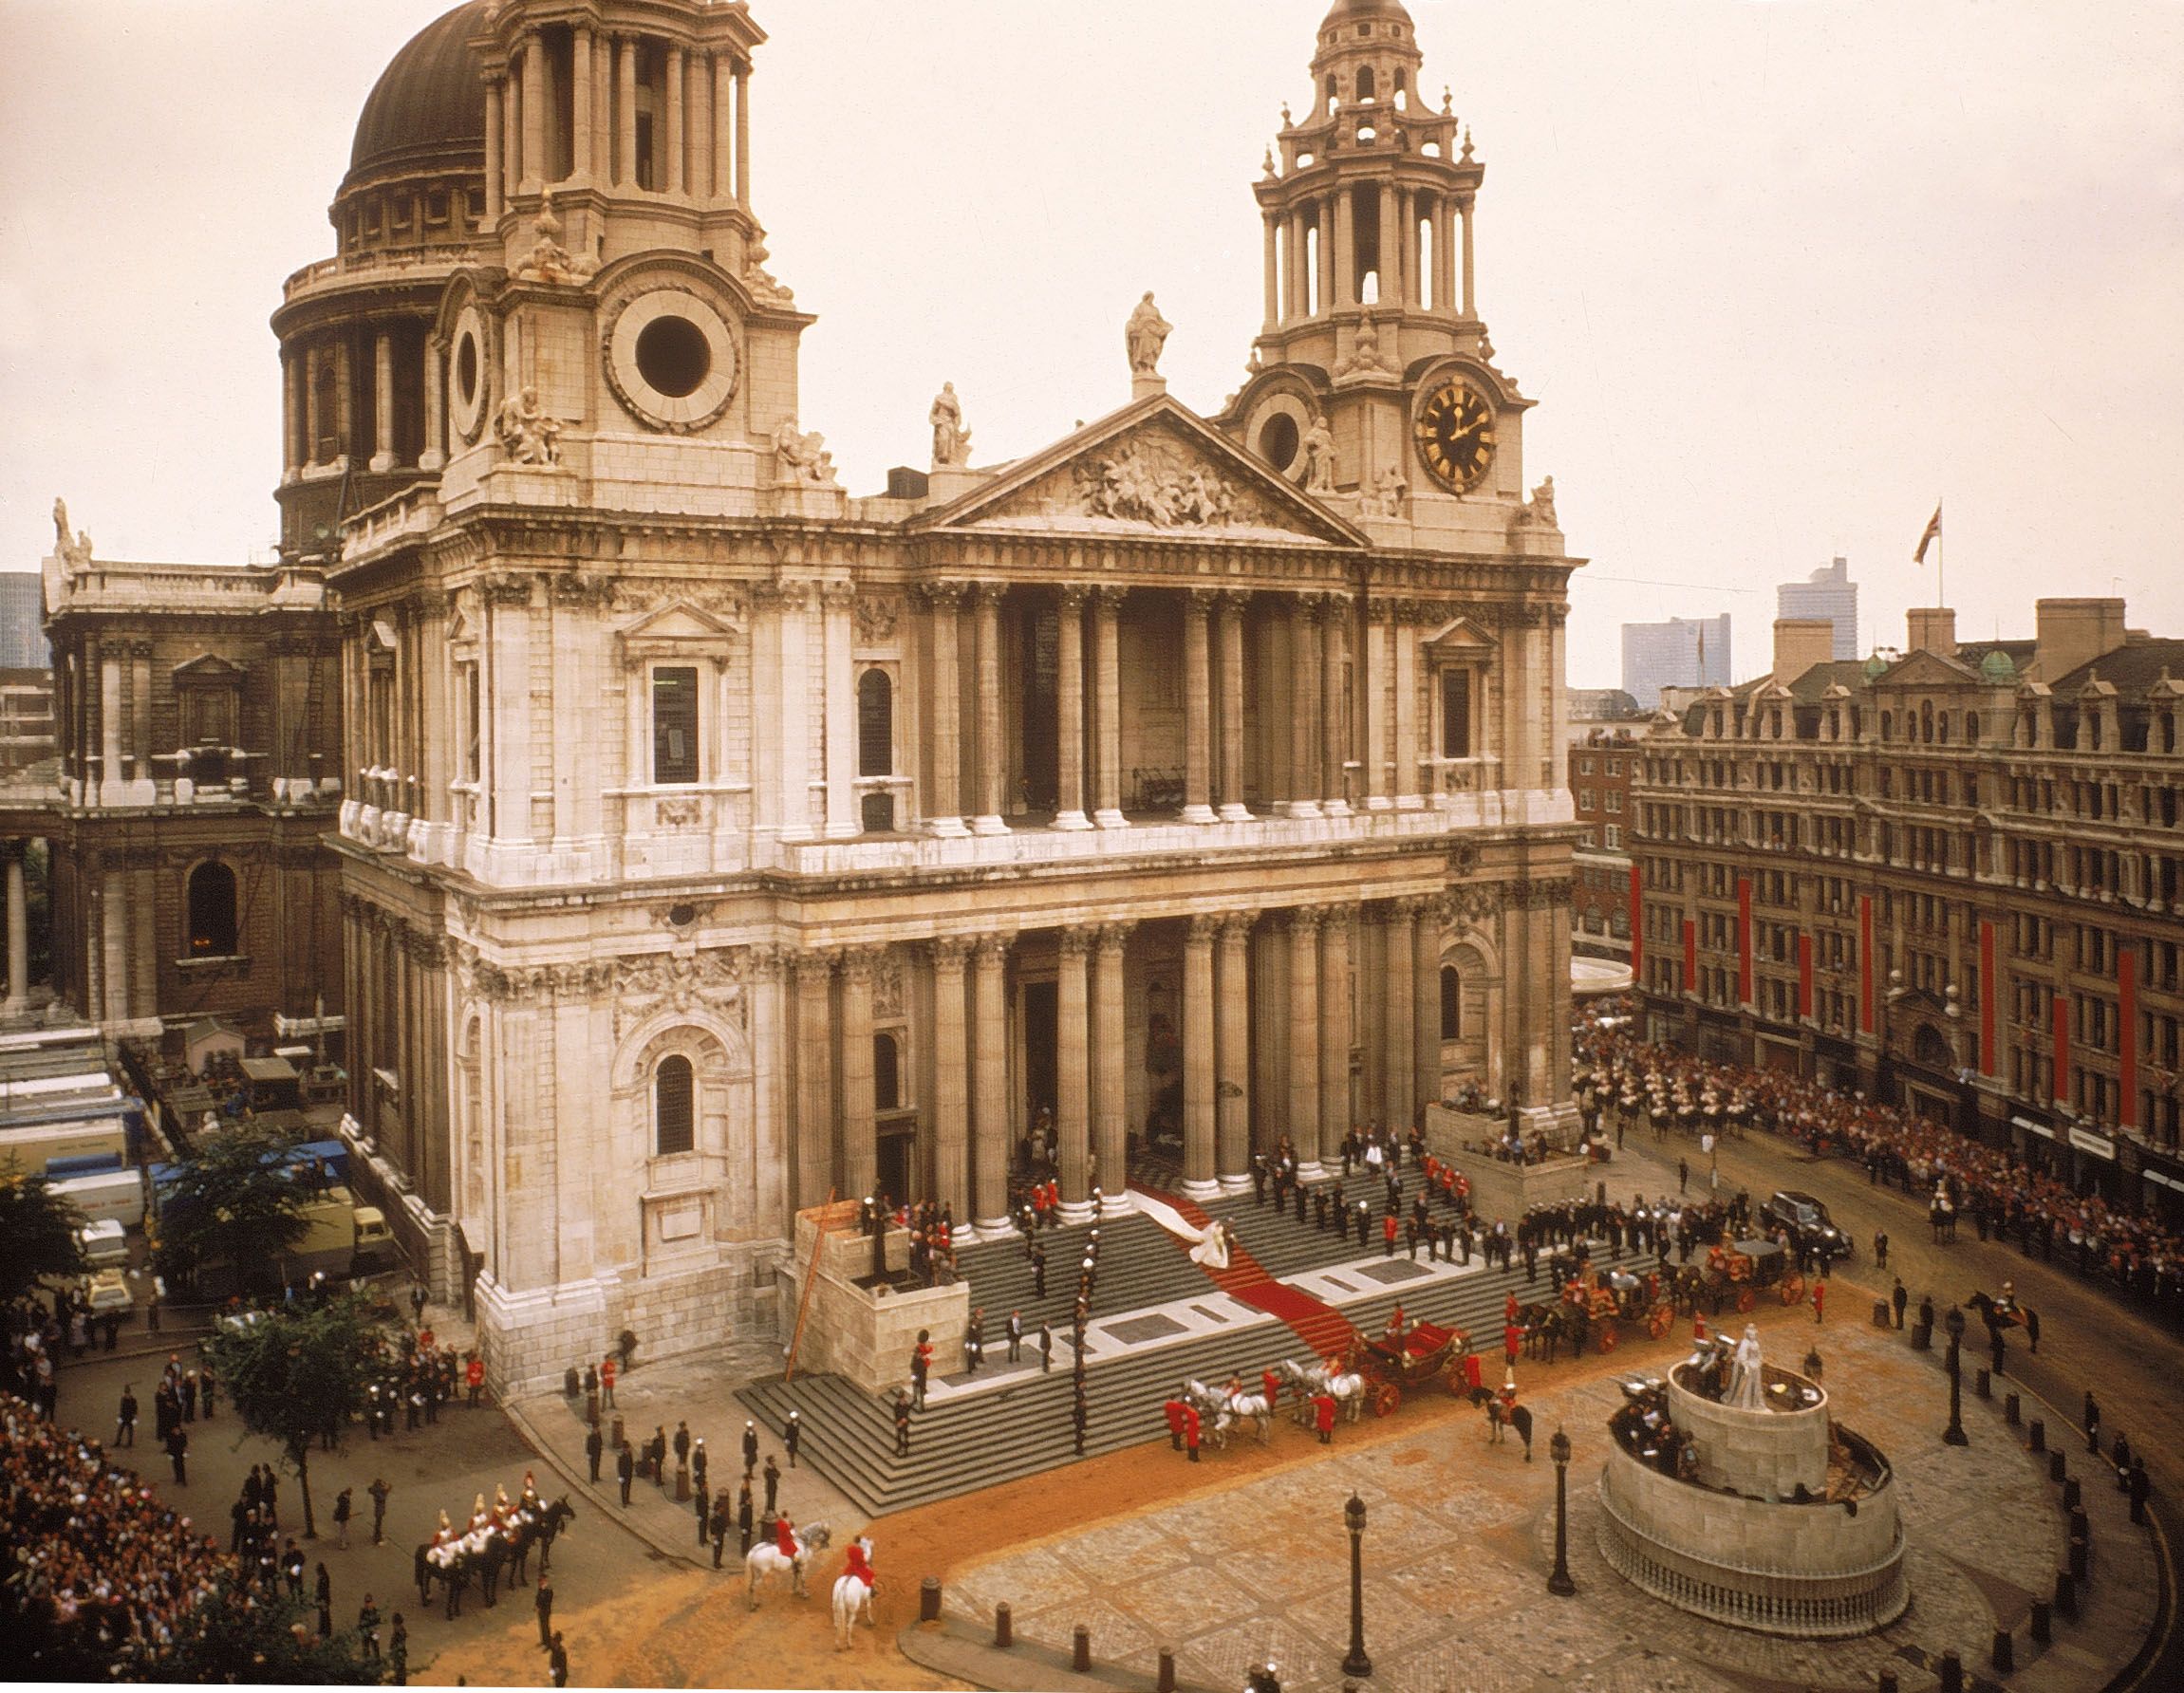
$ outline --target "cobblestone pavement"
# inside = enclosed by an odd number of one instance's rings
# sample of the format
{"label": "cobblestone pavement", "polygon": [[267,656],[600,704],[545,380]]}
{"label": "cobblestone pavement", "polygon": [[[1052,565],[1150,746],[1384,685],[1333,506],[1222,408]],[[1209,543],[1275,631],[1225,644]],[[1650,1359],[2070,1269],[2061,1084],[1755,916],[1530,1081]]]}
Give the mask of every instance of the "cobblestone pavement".
{"label": "cobblestone pavement", "polygon": [[[1912,1353],[1901,1336],[1845,1319],[1818,1330],[1801,1312],[1776,1311],[1763,1326],[1770,1356],[1791,1364],[1817,1339],[1839,1419],[1876,1442],[1895,1467],[1909,1547],[1913,1608],[1895,1626],[1865,1640],[1821,1644],[1782,1640],[1697,1619],[1647,1597],[1610,1571],[1596,1548],[1605,1418],[1619,1402],[1613,1368],[1596,1361],[1531,1372],[1525,1394],[1539,1423],[1534,1462],[1514,1442],[1493,1447],[1468,1416],[1416,1428],[1344,1430],[1333,1454],[1221,1491],[1003,1554],[951,1577],[948,1606],[981,1622],[1005,1599],[1023,1637],[1065,1646],[1078,1622],[1090,1625],[1098,1660],[1149,1675],[1162,1644],[1176,1647],[1180,1675],[1202,1685],[1239,1685],[1250,1665],[1272,1657],[1286,1687],[1336,1687],[1349,1636],[1348,1553],[1341,1504],[1355,1490],[1370,1511],[1365,1551],[1367,1640],[1376,1686],[1422,1690],[1679,1689],[1871,1687],[1879,1667],[1895,1666],[1907,1688],[1932,1684],[1945,1648],[1984,1670],[1996,1628],[2017,1630],[2018,1686],[2099,1687],[2129,1660],[2155,1619],[2156,1581],[2148,1539],[2091,1486],[2104,1619],[2059,1628],[2059,1647],[2036,1659],[2025,1625],[2032,1599],[2049,1595],[2066,1534],[2058,1491],[2004,1423],[1999,1404],[1965,1396],[1969,1448],[1941,1444],[1947,1393],[1932,1355]],[[1579,1596],[1557,1600],[1542,1591],[1553,1555],[1554,1471],[1544,1448],[1558,1423],[1573,1434],[1569,1555]],[[1663,1357],[1624,1360],[1658,1370]]]}

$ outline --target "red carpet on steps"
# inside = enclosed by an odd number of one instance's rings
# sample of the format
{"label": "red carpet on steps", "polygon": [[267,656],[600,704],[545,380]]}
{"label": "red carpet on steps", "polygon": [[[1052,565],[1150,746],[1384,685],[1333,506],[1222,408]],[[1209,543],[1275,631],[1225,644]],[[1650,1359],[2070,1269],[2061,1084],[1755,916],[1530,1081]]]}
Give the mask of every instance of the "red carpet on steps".
{"label": "red carpet on steps", "polygon": [[[1244,1303],[1277,1317],[1294,1330],[1318,1358],[1334,1357],[1345,1352],[1356,1337],[1353,1326],[1335,1310],[1316,1296],[1272,1276],[1240,1243],[1232,1249],[1228,1268],[1222,1270],[1200,1266],[1221,1290]],[[1204,1229],[1211,1220],[1209,1215],[1190,1200],[1134,1181],[1129,1185],[1171,1207],[1194,1227]]]}

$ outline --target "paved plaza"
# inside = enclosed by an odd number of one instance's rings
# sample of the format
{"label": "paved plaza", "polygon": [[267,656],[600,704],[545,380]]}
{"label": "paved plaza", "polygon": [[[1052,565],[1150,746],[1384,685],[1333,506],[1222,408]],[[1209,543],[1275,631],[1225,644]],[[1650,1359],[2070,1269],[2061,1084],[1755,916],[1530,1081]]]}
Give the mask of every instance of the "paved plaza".
{"label": "paved plaza", "polygon": [[[1525,1394],[1538,1421],[1533,1462],[1514,1444],[1487,1445],[1480,1419],[1461,1406],[1427,1421],[1426,1402],[1411,1398],[1391,1423],[1338,1429],[1336,1451],[1152,1512],[1051,1537],[958,1572],[946,1593],[952,1615],[983,1626],[999,1601],[1011,1604],[1019,1637],[1066,1648],[1077,1623],[1089,1625],[1099,1662],[1150,1676],[1162,1644],[1176,1649],[1179,1675],[1198,1686],[1239,1686],[1249,1666],[1272,1658],[1286,1687],[1337,1686],[1349,1631],[1347,1553],[1341,1504],[1353,1490],[1370,1509],[1365,1547],[1367,1636],[1377,1686],[1423,1689],[1596,1690],[1873,1687],[1879,1669],[1894,1666],[1908,1688],[1932,1684],[1945,1649],[1983,1672],[1997,1628],[2014,1630],[2018,1687],[2098,1687],[2129,1660],[2156,1619],[2156,1554],[2111,1485],[2086,1486],[2096,1561],[2083,1621],[2058,1625],[2052,1647],[2033,1646],[2026,1625],[2033,1599],[2050,1596],[2066,1539],[2059,1491],[1992,1403],[1966,1394],[1969,1448],[1942,1445],[1947,1386],[1933,1358],[1854,1319],[1846,1283],[1838,1323],[1817,1330],[1803,1312],[1775,1312],[1763,1329],[1771,1358],[1791,1367],[1817,1339],[1839,1419],[1877,1442],[1894,1465],[1907,1537],[1912,1608],[1899,1623],[1865,1640],[1823,1644],[1783,1640],[1702,1621],[1650,1599],[1614,1574],[1597,1552],[1597,1479],[1623,1368],[1661,1368],[1674,1354],[1659,1347],[1528,1374],[1540,1385]],[[1543,1591],[1554,1551],[1554,1470],[1545,1446],[1558,1423],[1572,1433],[1570,1563],[1579,1594],[1564,1601]]]}

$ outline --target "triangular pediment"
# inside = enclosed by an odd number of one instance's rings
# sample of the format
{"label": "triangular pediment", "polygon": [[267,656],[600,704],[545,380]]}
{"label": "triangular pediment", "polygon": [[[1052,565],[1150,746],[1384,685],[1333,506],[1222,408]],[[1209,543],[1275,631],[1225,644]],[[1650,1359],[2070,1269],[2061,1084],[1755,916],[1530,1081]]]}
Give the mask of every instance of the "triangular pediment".
{"label": "triangular pediment", "polygon": [[1491,654],[1498,644],[1491,633],[1470,619],[1460,616],[1426,637],[1426,645],[1435,657],[1445,659],[1468,655]]}
{"label": "triangular pediment", "polygon": [[1880,685],[1891,687],[1948,686],[1976,679],[1976,673],[1957,660],[1919,649],[1906,656],[1880,679]]}
{"label": "triangular pediment", "polygon": [[245,674],[242,667],[215,654],[206,653],[192,659],[175,668],[172,674],[176,679],[204,682],[226,682],[239,679]]}
{"label": "triangular pediment", "polygon": [[625,642],[712,642],[736,633],[732,624],[700,608],[679,600],[655,608],[620,631]]}
{"label": "triangular pediment", "polygon": [[1012,464],[979,488],[919,518],[919,529],[1006,534],[1062,533],[1365,549],[1369,537],[1165,394],[1137,402],[1073,433],[1046,450]]}

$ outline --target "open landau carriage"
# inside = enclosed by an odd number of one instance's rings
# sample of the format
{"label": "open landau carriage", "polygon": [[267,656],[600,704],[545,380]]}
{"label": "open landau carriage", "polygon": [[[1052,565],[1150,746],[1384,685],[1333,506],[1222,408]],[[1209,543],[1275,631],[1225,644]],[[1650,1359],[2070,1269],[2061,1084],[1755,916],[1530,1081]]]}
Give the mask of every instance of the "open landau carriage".
{"label": "open landau carriage", "polygon": [[1451,1391],[1464,1391],[1463,1378],[1453,1363],[1458,1344],[1468,1338],[1462,1331],[1423,1321],[1372,1339],[1361,1338],[1352,1349],[1350,1364],[1367,1379],[1371,1405],[1376,1416],[1390,1415],[1400,1403],[1404,1387],[1415,1388],[1447,1376]]}

